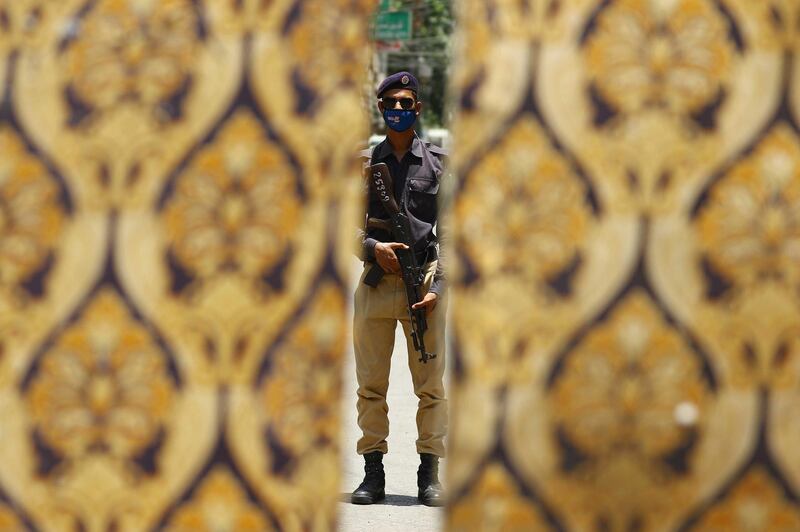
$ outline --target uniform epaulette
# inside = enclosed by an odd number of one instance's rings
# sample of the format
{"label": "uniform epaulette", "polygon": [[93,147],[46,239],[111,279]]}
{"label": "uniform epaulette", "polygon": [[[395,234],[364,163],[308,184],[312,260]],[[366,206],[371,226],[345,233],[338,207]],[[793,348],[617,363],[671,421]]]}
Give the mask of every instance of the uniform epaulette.
{"label": "uniform epaulette", "polygon": [[429,151],[433,153],[447,157],[449,157],[449,151],[442,147],[432,143],[426,143],[426,146]]}

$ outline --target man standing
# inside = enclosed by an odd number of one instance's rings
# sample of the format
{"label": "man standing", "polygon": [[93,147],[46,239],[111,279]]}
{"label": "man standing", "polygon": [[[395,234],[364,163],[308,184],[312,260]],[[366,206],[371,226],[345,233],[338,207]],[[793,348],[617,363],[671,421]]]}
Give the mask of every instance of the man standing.
{"label": "man standing", "polygon": [[[409,219],[417,263],[423,265],[426,272],[422,300],[413,306],[417,309],[425,309],[428,327],[424,335],[426,351],[437,354],[425,363],[420,361],[412,340],[407,298],[396,250],[410,248],[396,241],[386,229],[366,225],[359,235],[365,267],[355,293],[353,334],[358,388],[358,422],[363,434],[357,445],[357,452],[365,458],[365,479],[351,496],[354,504],[371,504],[384,498],[385,479],[382,458],[388,450],[386,438],[389,432],[388,409],[386,398],[396,322],[401,322],[407,341],[409,365],[415,393],[419,399],[416,419],[418,432],[416,447],[421,459],[418,474],[418,498],[425,506],[443,505],[443,493],[438,477],[438,459],[443,456],[447,417],[443,380],[445,360],[444,345],[444,322],[446,306],[443,302],[444,277],[438,243],[438,210],[437,199],[444,167],[445,151],[418,138],[413,128],[423,105],[418,99],[419,87],[417,79],[408,72],[398,72],[385,79],[377,88],[378,107],[388,127],[387,137],[373,149],[361,153],[365,166],[386,162],[394,182],[394,196],[401,210]],[[370,218],[388,219],[389,215],[370,187],[365,223]],[[365,277],[376,264],[385,275],[373,286],[365,285]]]}

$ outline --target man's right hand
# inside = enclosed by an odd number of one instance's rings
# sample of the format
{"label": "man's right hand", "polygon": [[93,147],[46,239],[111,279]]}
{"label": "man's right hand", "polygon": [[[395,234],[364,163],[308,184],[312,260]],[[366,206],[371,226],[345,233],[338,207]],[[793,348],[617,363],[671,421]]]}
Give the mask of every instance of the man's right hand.
{"label": "man's right hand", "polygon": [[376,261],[383,270],[388,273],[397,273],[400,269],[400,265],[395,252],[396,249],[409,249],[408,246],[402,243],[392,242],[387,243],[379,242],[375,245],[374,252]]}

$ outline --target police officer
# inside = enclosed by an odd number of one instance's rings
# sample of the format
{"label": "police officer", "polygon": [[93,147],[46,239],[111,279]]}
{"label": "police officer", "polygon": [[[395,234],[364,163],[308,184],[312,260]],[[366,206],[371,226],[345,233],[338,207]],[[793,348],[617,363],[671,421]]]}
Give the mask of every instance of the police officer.
{"label": "police officer", "polygon": [[[354,504],[371,504],[384,498],[385,479],[382,458],[388,450],[386,439],[389,433],[388,408],[386,399],[396,323],[400,322],[406,337],[414,391],[418,398],[416,449],[420,456],[418,472],[418,498],[425,506],[443,505],[443,492],[438,477],[438,459],[444,456],[444,439],[447,420],[447,409],[443,383],[444,361],[444,276],[437,237],[438,197],[447,152],[420,139],[413,128],[421,110],[418,81],[410,72],[399,72],[384,79],[377,89],[378,107],[388,127],[386,138],[373,149],[361,153],[364,165],[387,163],[394,182],[394,196],[409,218],[418,264],[424,264],[426,273],[422,300],[414,306],[426,310],[428,329],[424,336],[426,350],[437,355],[423,364],[413,346],[406,294],[395,250],[409,247],[402,243],[394,242],[391,234],[384,229],[365,226],[359,235],[365,267],[355,293],[353,334],[358,386],[358,422],[363,434],[357,444],[357,452],[365,458],[365,478],[350,498]],[[378,198],[370,190],[365,219],[389,217]],[[376,286],[368,286],[363,280],[376,263],[385,273]]]}

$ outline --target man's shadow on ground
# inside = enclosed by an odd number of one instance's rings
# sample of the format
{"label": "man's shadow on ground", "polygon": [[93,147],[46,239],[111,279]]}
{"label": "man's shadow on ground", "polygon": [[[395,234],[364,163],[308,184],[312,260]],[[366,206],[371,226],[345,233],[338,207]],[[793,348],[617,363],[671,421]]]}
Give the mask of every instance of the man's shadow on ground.
{"label": "man's shadow on ground", "polygon": [[[422,506],[417,497],[415,496],[391,494],[387,494],[384,500],[375,504],[397,506]],[[351,493],[343,493],[340,498],[340,501],[351,504]]]}

